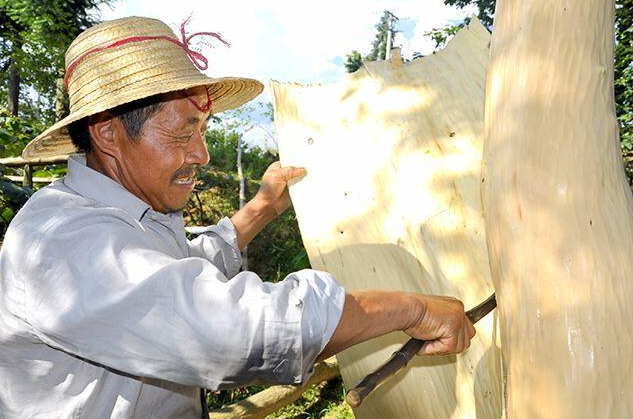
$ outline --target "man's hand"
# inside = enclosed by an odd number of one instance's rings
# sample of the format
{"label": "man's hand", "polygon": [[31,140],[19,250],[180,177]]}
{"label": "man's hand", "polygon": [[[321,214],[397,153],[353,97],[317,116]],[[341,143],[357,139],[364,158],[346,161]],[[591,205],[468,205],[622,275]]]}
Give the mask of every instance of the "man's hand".
{"label": "man's hand", "polygon": [[475,334],[475,328],[465,314],[462,302],[451,297],[412,295],[421,300],[421,306],[426,306],[424,311],[405,332],[414,338],[429,341],[420,351],[418,355],[441,355],[461,352],[470,346],[470,341]]}
{"label": "man's hand", "polygon": [[278,216],[289,207],[291,201],[288,189],[288,185],[291,180],[301,178],[307,174],[306,168],[289,166],[282,168],[278,161],[271,164],[267,169],[262,178],[261,185],[254,199],[258,201],[264,207],[272,208]]}
{"label": "man's hand", "polygon": [[290,198],[288,189],[288,185],[291,180],[304,176],[307,172],[305,168],[295,167],[290,166],[282,168],[279,162],[275,162],[269,166],[263,176],[260,188],[255,197],[250,201],[231,218],[236,230],[239,250],[243,250],[250,242],[265,226],[290,206]]}

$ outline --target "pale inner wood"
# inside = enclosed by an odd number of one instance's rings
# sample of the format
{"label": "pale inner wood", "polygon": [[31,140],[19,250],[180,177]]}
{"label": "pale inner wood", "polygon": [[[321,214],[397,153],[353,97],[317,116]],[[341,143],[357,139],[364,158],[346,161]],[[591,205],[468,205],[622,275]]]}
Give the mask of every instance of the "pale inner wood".
{"label": "pale inner wood", "polygon": [[[460,31],[442,52],[397,67],[388,62],[369,63],[359,71],[334,84],[325,86],[305,86],[272,82],[275,99],[275,120],[282,164],[305,166],[309,176],[290,188],[302,235],[312,266],[333,273],[348,289],[377,288],[450,295],[461,298],[468,309],[484,300],[493,290],[489,269],[480,196],[484,106],[484,83],[488,59],[490,34],[474,19],[468,27]],[[501,392],[500,355],[493,325],[495,317],[491,314],[477,325],[478,333],[470,348],[463,355],[446,357],[418,357],[408,369],[380,388],[354,412],[358,418],[499,418],[501,414]],[[404,333],[395,333],[350,349],[339,356],[343,377],[348,387],[381,364],[408,338]]]}

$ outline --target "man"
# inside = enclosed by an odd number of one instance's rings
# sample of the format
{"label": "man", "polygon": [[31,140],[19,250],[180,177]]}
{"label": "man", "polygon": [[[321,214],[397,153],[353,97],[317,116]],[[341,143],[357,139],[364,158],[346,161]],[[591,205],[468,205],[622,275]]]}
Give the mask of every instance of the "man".
{"label": "man", "polygon": [[193,241],[185,239],[181,209],[186,205],[194,185],[195,168],[210,162],[203,138],[209,113],[238,106],[261,92],[261,85],[253,80],[236,78],[210,79],[193,67],[205,67],[204,57],[190,49],[183,24],[181,41],[160,21],[142,18],[126,18],[95,26],[76,38],[66,54],[66,77],[72,113],[32,141],[25,150],[25,156],[34,157],[78,150],[86,155],[70,157],[67,177],[37,192],[14,219],[7,232],[0,256],[0,417],[175,418],[204,415],[200,388],[220,389],[262,381],[273,383],[300,383],[306,380],[316,359],[327,357],[355,344],[397,330],[431,341],[422,351],[426,354],[456,353],[468,347],[474,331],[458,300],[398,292],[374,291],[344,291],[328,273],[309,270],[294,273],[278,284],[265,283],[253,272],[239,272],[241,250],[269,222],[290,204],[286,183],[305,174],[303,169],[272,165],[264,175],[261,188],[253,200],[230,219],[224,219]]}

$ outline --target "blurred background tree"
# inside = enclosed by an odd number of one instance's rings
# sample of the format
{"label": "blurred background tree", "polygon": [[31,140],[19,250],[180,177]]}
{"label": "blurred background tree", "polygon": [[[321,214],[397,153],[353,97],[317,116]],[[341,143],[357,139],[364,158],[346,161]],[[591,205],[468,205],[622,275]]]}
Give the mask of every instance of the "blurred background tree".
{"label": "blurred background tree", "polygon": [[100,5],[109,4],[113,0],[0,0],[0,65],[5,75],[0,86],[0,101],[7,103],[7,110],[14,116],[33,117],[43,119],[45,123],[51,123],[56,118],[62,117],[67,110],[65,97],[58,80],[63,77],[65,52],[69,44],[78,34],[98,21],[91,11]]}
{"label": "blurred background tree", "polygon": [[394,36],[398,31],[394,29],[394,23],[399,19],[388,10],[384,10],[379,21],[375,26],[376,31],[370,52],[363,58],[358,50],[354,50],[346,56],[346,60],[344,65],[348,73],[352,73],[358,70],[362,65],[362,61],[376,61],[385,59],[388,41],[393,39]]}

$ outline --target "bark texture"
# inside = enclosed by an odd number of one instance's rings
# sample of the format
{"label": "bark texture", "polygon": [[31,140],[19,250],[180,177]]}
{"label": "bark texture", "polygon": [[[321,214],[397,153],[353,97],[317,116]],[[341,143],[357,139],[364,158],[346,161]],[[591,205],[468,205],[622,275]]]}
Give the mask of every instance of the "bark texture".
{"label": "bark texture", "polygon": [[[307,177],[290,188],[305,246],[313,267],[331,272],[349,289],[368,288],[398,289],[433,294],[444,294],[460,297],[468,308],[488,298],[492,288],[485,241],[480,192],[483,139],[484,83],[488,57],[489,33],[475,20],[458,34],[444,51],[406,64],[396,60],[370,63],[338,83],[327,86],[307,86],[273,83],[275,99],[275,120],[282,164],[305,166],[309,171]],[[408,368],[379,388],[354,411],[357,418],[439,419],[450,418],[499,418],[501,409],[501,395],[498,348],[495,339],[493,316],[489,316],[477,325],[478,333],[470,349],[464,355],[445,357],[417,357]],[[345,384],[349,387],[386,360],[408,337],[403,333],[395,333],[354,347],[338,356]]]}
{"label": "bark texture", "polygon": [[622,168],[613,94],[614,4],[611,0],[535,1],[498,0],[486,91],[486,132],[483,199],[491,272],[498,296],[508,418],[629,418],[633,416],[633,309],[633,201]]}

